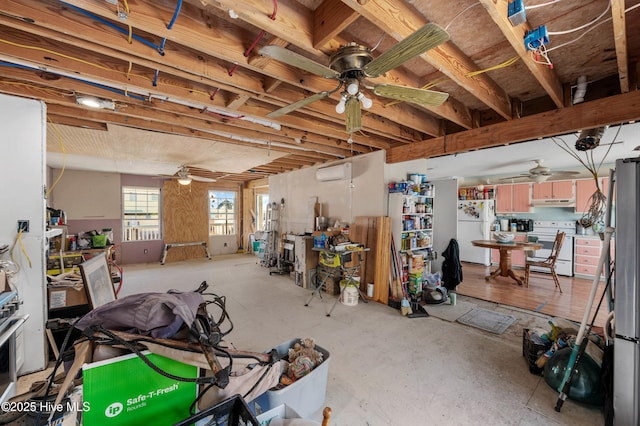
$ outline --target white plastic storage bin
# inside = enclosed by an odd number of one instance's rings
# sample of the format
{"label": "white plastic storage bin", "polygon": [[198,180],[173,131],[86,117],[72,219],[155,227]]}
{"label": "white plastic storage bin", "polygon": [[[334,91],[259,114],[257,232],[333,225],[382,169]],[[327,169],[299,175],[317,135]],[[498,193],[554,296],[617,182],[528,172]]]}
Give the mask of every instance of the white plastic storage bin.
{"label": "white plastic storage bin", "polygon": [[[280,389],[271,389],[261,395],[252,401],[248,403],[250,410],[259,415],[280,405],[285,404],[291,408],[303,418],[307,418],[323,407],[325,400],[328,373],[330,358],[329,352],[320,346],[316,344],[314,348],[323,354],[323,362],[307,375],[287,386]],[[288,356],[288,350],[297,342],[301,342],[301,339],[293,339],[276,347],[275,348],[282,359]]]}

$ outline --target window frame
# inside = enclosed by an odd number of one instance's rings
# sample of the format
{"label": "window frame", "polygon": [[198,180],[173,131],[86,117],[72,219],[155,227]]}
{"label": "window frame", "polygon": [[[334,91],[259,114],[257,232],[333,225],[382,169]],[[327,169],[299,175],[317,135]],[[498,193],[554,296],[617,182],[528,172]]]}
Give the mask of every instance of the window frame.
{"label": "window frame", "polygon": [[[146,241],[163,241],[162,212],[162,192],[160,188],[154,187],[138,186],[126,185],[121,187],[122,206],[121,210],[122,232],[122,243],[128,243]],[[157,196],[157,219],[152,219],[127,218],[126,209],[127,200],[126,198],[128,194],[142,195],[142,191],[146,191],[147,197]],[[146,221],[150,220],[157,221],[156,227],[150,226],[151,235],[145,238],[127,239],[127,231],[135,228],[125,222],[130,221]],[[152,204],[147,200],[146,205],[147,209],[142,213],[135,213],[136,215],[141,214],[152,215],[156,213],[147,208]],[[137,200],[136,201],[136,207],[138,207]]]}
{"label": "window frame", "polygon": [[[209,236],[214,237],[222,237],[237,236],[239,231],[238,228],[239,218],[238,205],[238,199],[239,195],[237,191],[231,190],[218,190],[210,189],[208,192],[208,222]],[[213,215],[215,214],[213,204],[216,196],[220,196],[216,194],[232,194],[233,198],[231,200],[232,209],[231,216],[232,219],[231,223],[228,222],[229,214],[228,210],[225,211],[224,217],[220,218],[214,218]],[[224,231],[231,226],[232,232],[215,233],[216,223],[215,225],[214,220],[227,220],[222,224],[216,226],[222,226]],[[231,199],[223,195],[222,202]]]}

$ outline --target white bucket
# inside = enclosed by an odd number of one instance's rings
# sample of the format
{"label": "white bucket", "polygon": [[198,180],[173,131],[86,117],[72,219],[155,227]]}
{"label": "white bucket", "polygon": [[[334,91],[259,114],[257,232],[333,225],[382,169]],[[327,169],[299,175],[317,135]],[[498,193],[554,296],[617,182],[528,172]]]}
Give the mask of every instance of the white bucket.
{"label": "white bucket", "polygon": [[354,285],[347,285],[342,294],[342,301],[341,299],[342,304],[349,306],[354,306],[358,304],[359,294],[357,287]]}
{"label": "white bucket", "polygon": [[410,176],[409,174],[409,179],[415,183],[416,185],[420,185],[421,184],[423,179],[423,175],[417,174],[411,174]]}

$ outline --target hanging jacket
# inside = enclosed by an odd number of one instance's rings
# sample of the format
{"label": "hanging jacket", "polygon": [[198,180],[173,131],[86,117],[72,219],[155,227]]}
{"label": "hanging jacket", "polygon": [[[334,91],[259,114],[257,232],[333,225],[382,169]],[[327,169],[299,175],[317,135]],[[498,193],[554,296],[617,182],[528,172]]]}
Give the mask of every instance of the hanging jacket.
{"label": "hanging jacket", "polygon": [[442,254],[444,258],[442,269],[443,274],[442,278],[443,286],[450,291],[454,291],[459,283],[462,282],[463,278],[462,268],[459,257],[459,247],[456,239],[451,239],[446,249]]}

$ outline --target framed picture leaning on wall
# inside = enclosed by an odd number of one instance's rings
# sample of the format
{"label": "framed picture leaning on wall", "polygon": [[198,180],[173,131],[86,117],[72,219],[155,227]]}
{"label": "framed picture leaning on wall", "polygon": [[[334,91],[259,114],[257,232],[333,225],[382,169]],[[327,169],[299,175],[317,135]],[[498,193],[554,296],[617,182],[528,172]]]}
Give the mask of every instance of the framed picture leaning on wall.
{"label": "framed picture leaning on wall", "polygon": [[93,309],[112,301],[116,300],[116,297],[105,253],[92,258],[80,264],[80,269],[85,289],[89,303]]}

